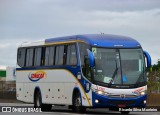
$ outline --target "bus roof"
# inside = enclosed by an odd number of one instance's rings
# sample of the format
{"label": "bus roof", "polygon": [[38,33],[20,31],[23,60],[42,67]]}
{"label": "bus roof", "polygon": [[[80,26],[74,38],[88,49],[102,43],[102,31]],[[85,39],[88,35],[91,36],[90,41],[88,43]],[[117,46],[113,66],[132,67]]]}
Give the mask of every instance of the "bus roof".
{"label": "bus roof", "polygon": [[103,34],[86,34],[84,35],[76,35],[70,36],[60,37],[47,39],[45,40],[45,44],[51,44],[57,42],[61,42],[76,41],[76,40],[80,41],[85,42],[93,46],[102,47],[108,47],[113,48],[113,47],[130,48],[134,48],[141,47],[139,42],[132,38],[124,36],[117,35]]}

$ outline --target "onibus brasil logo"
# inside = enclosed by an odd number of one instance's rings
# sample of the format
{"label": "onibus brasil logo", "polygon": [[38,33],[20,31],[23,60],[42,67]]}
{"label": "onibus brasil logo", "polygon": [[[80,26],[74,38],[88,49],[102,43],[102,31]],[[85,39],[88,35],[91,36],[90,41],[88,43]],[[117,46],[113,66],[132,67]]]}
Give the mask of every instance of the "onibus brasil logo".
{"label": "onibus brasil logo", "polygon": [[40,80],[41,79],[48,77],[47,76],[46,72],[40,70],[33,73],[31,71],[28,76],[29,80],[33,81],[31,82],[36,82]]}

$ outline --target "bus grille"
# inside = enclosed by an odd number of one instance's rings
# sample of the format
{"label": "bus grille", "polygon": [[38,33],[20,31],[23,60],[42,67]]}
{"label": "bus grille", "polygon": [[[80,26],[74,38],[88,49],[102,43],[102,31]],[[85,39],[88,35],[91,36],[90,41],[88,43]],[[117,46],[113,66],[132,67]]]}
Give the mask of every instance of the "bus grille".
{"label": "bus grille", "polygon": [[[122,98],[134,98],[138,96],[135,95],[126,95]],[[107,97],[114,98],[121,98],[121,95],[110,95]]]}

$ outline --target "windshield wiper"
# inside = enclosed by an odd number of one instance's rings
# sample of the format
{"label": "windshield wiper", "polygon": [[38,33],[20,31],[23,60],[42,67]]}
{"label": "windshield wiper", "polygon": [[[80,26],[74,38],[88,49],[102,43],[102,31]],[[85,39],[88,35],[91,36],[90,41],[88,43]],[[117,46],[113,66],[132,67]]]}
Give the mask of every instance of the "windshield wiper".
{"label": "windshield wiper", "polygon": [[114,72],[112,76],[112,78],[108,85],[110,86],[113,82],[117,73],[117,72],[119,68],[117,67]]}

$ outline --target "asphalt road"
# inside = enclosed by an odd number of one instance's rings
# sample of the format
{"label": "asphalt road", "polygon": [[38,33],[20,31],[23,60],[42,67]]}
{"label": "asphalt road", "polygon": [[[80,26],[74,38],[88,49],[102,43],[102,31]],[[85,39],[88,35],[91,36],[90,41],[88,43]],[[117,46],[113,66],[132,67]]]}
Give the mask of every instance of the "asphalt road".
{"label": "asphalt road", "polygon": [[[120,112],[112,111],[107,110],[109,109],[87,109],[87,112],[84,114],[79,114],[75,113],[66,107],[60,106],[62,107],[53,106],[53,107],[52,111],[46,112],[33,112],[35,113],[31,112],[30,113],[22,112],[0,112],[0,115],[120,115]],[[14,106],[23,107],[21,108],[28,106],[26,107],[34,106],[31,104],[15,103],[0,103],[0,107],[9,106]],[[150,114],[155,115],[160,115],[160,111],[158,112],[130,112],[130,115],[152,115]]]}

